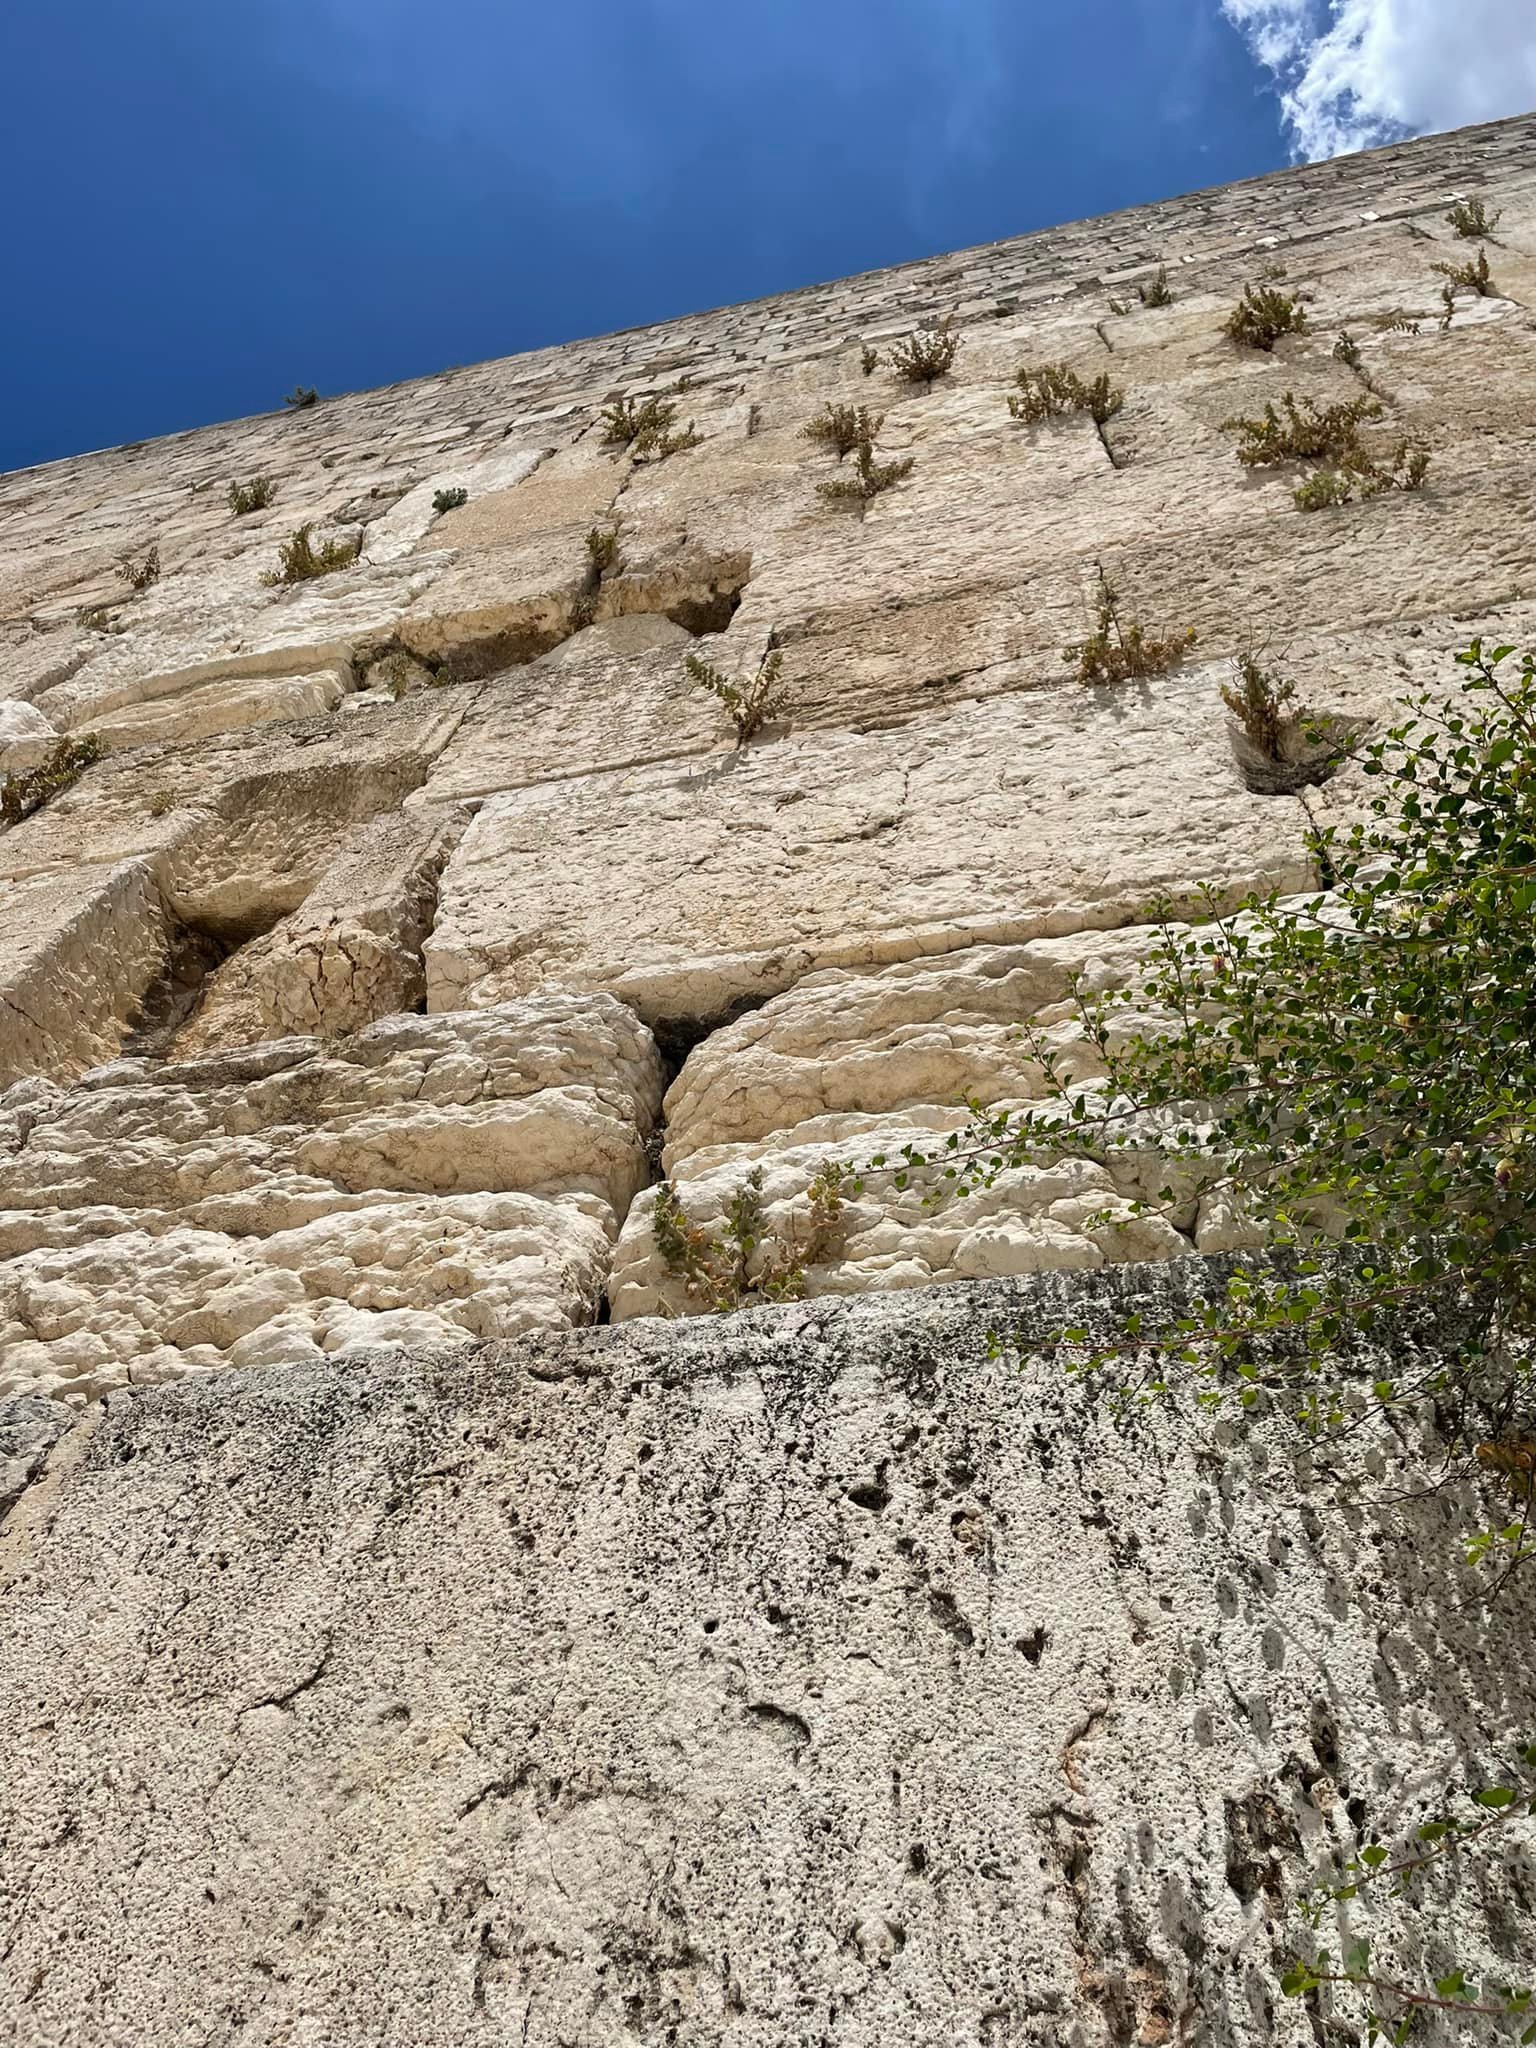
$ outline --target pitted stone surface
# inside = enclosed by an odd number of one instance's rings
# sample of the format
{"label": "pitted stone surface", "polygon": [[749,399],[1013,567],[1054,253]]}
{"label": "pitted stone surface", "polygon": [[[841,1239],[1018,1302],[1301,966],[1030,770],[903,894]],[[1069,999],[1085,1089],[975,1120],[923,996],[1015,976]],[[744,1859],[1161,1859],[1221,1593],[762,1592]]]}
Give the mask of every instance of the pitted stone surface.
{"label": "pitted stone surface", "polygon": [[[742,2048],[987,2048],[1201,2041],[1215,2048],[1315,2048],[1312,2015],[1277,1987],[1293,1932],[1285,1901],[1355,1840],[1352,1801],[1408,1830],[1442,1781],[1494,1776],[1534,1715],[1527,1582],[1490,1614],[1447,1559],[1440,1502],[1416,1490],[1440,1449],[1431,1432],[1383,1439],[1377,1480],[1344,1491],[1281,1430],[1154,1408],[1122,1432],[1090,1384],[988,1339],[1174,1312],[1207,1274],[1173,1267],[797,1307],[743,1318],[235,1374],[112,1400],[99,1426],[59,1445],[0,1533],[0,1717],[10,1732],[0,1842],[9,1906],[0,1980],[18,2048],[190,2039],[267,2048],[312,2036],[389,2048],[740,2043]],[[1448,1951],[1474,1969],[1529,1976],[1535,1957],[1519,1856],[1471,1867],[1450,1858],[1412,1901],[1372,1912],[1377,1955],[1416,1978]]]}

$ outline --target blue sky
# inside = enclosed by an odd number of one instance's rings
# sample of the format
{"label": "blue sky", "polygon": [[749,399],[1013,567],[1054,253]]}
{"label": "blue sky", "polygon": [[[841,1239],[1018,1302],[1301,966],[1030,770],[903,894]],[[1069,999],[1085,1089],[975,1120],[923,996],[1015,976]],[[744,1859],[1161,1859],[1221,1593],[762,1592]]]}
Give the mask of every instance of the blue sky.
{"label": "blue sky", "polygon": [[0,323],[0,469],[267,408],[296,382],[349,390],[848,273],[1273,169],[1293,153],[1279,98],[1306,52],[1265,44],[1276,10],[1291,22],[1310,0],[713,0],[130,0],[12,0],[0,19],[0,171],[7,196],[5,318]]}

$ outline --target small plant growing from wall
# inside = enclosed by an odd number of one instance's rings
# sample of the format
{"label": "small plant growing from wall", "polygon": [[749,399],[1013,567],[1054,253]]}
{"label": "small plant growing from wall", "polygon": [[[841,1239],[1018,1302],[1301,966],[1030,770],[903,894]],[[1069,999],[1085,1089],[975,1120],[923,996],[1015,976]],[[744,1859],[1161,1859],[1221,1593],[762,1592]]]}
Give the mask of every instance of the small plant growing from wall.
{"label": "small plant growing from wall", "polygon": [[318,390],[313,387],[297,386],[283,398],[283,403],[286,408],[296,411],[309,409],[316,405],[319,397]]}
{"label": "small plant growing from wall", "polygon": [[882,464],[875,461],[874,440],[883,422],[883,415],[867,415],[868,432],[863,433],[852,451],[855,455],[855,473],[851,476],[840,477],[818,485],[818,494],[831,503],[862,507],[909,475],[915,465],[915,459],[910,457]]}
{"label": "small plant growing from wall", "polygon": [[600,578],[612,567],[617,558],[618,548],[618,534],[616,529],[594,527],[587,532],[585,544],[591,565]]}
{"label": "small plant growing from wall", "polygon": [[463,507],[468,501],[468,490],[462,487],[451,487],[434,492],[432,503],[434,513],[440,516]]}
{"label": "small plant growing from wall", "polygon": [[360,548],[360,540],[327,539],[316,548],[313,539],[313,522],[307,522],[294,531],[280,547],[278,568],[264,575],[261,582],[270,587],[295,585],[346,569],[356,562]]}
{"label": "small plant growing from wall", "polygon": [[1143,306],[1147,308],[1162,308],[1174,303],[1174,296],[1169,285],[1165,266],[1160,266],[1151,282],[1138,286],[1138,295]]}
{"label": "small plant growing from wall", "polygon": [[271,505],[276,495],[276,482],[268,476],[258,476],[243,482],[236,480],[231,482],[228,488],[228,502],[231,513],[236,517],[243,517],[265,509]]}
{"label": "small plant growing from wall", "polygon": [[1278,290],[1272,284],[1246,285],[1241,297],[1224,323],[1223,332],[1237,345],[1272,353],[1277,340],[1287,334],[1303,334],[1309,331],[1305,309],[1296,297]]}
{"label": "small plant growing from wall", "polygon": [[701,439],[691,423],[681,432],[672,431],[677,411],[676,405],[653,394],[640,401],[632,397],[616,399],[605,409],[603,417],[603,443],[607,446],[626,449],[639,460],[664,460],[671,455],[700,444]]}
{"label": "small plant growing from wall", "polygon": [[1342,330],[1331,352],[1334,359],[1340,361],[1353,371],[1362,372],[1363,356],[1358,343],[1348,330]]}
{"label": "small plant growing from wall", "polygon": [[1106,371],[1087,383],[1065,363],[1035,367],[1021,367],[1016,374],[1017,393],[1008,395],[1008,409],[1014,420],[1030,424],[1075,413],[1085,413],[1101,426],[1120,412],[1124,402],[1123,391],[1113,385]]}
{"label": "small plant growing from wall", "polygon": [[1235,682],[1221,686],[1222,699],[1254,749],[1269,762],[1280,763],[1284,758],[1282,743],[1296,695],[1295,685],[1262,668],[1255,654],[1245,651],[1237,657]]}
{"label": "small plant growing from wall", "polygon": [[133,592],[141,594],[159,580],[161,573],[161,564],[158,546],[153,543],[140,557],[125,556],[118,562],[117,575]]}
{"label": "small plant growing from wall", "polygon": [[867,378],[873,374],[879,363],[879,351],[870,346],[864,345],[861,351],[861,372]]}
{"label": "small plant growing from wall", "polygon": [[1277,465],[1296,461],[1323,460],[1335,465],[1354,465],[1367,460],[1359,432],[1362,422],[1381,419],[1384,407],[1375,398],[1365,397],[1324,406],[1305,396],[1299,402],[1291,392],[1284,393],[1279,410],[1271,401],[1260,416],[1232,416],[1222,422],[1222,430],[1238,437],[1237,460],[1248,467]]}
{"label": "small plant growing from wall", "polygon": [[106,748],[99,735],[88,734],[65,734],[58,739],[43,761],[31,769],[7,777],[0,785],[0,821],[8,826],[16,824],[72,785],[85,768],[102,758]]}
{"label": "small plant growing from wall", "polygon": [[725,709],[735,729],[737,747],[744,747],[766,723],[783,715],[792,707],[781,686],[783,655],[776,649],[768,653],[754,677],[746,683],[734,683],[721,671],[692,654],[685,659],[685,669],[690,679],[717,699]]}
{"label": "small plant growing from wall", "polygon": [[1308,512],[1365,500],[1390,492],[1414,492],[1424,485],[1430,464],[1430,454],[1424,447],[1400,441],[1387,460],[1367,455],[1358,463],[1317,470],[1296,487],[1293,496],[1298,509]]}
{"label": "small plant growing from wall", "polygon": [[866,441],[871,442],[877,437],[884,415],[870,415],[867,408],[828,403],[801,431],[803,438],[834,453],[840,460]]}
{"label": "small plant growing from wall", "polygon": [[104,605],[81,607],[76,614],[76,622],[82,629],[101,634],[109,634],[120,630],[109,607]]}
{"label": "small plant growing from wall", "polygon": [[953,317],[948,316],[933,327],[919,330],[893,346],[888,359],[897,377],[907,383],[929,385],[948,373],[955,362],[960,337],[953,331]]}
{"label": "small plant growing from wall", "polygon": [[1118,593],[1101,571],[1095,630],[1083,642],[1067,647],[1064,657],[1075,664],[1079,681],[1100,686],[1165,675],[1178,667],[1198,637],[1192,628],[1181,635],[1161,639],[1151,636],[1139,622],[1125,623],[1120,616]]}
{"label": "small plant growing from wall", "polygon": [[1500,213],[1488,214],[1483,199],[1478,197],[1468,200],[1455,202],[1444,218],[1460,238],[1471,239],[1491,238],[1501,217]]}
{"label": "small plant growing from wall", "polygon": [[825,1161],[807,1187],[806,1229],[803,1238],[793,1218],[786,1226],[770,1227],[763,1208],[763,1168],[754,1168],[730,1200],[721,1224],[713,1230],[691,1220],[672,1183],[663,1180],[657,1190],[651,1229],[667,1272],[680,1281],[689,1300],[714,1313],[730,1313],[754,1304],[802,1299],[809,1267],[828,1264],[840,1254],[846,1233],[846,1202],[857,1183],[847,1166]]}
{"label": "small plant growing from wall", "polygon": [[1497,287],[1491,273],[1486,250],[1480,249],[1475,259],[1460,265],[1448,263],[1437,263],[1431,266],[1433,271],[1447,280],[1442,290],[1442,301],[1449,303],[1459,291],[1482,297],[1497,295]]}

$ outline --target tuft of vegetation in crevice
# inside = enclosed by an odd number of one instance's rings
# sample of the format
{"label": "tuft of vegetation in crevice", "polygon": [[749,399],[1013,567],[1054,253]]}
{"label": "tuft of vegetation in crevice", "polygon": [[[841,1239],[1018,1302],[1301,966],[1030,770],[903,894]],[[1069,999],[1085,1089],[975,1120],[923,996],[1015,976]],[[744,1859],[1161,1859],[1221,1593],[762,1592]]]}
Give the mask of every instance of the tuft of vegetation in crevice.
{"label": "tuft of vegetation in crevice", "polygon": [[1076,413],[1087,414],[1099,427],[1121,411],[1124,401],[1124,391],[1113,385],[1107,371],[1086,382],[1069,365],[1061,363],[1019,368],[1015,376],[1018,392],[1008,396],[1008,409],[1014,420],[1031,424]]}
{"label": "tuft of vegetation in crevice", "polygon": [[1438,263],[1431,265],[1432,270],[1446,280],[1441,289],[1442,314],[1440,322],[1442,330],[1449,328],[1453,321],[1457,293],[1464,292],[1480,297],[1498,296],[1498,288],[1492,276],[1486,250],[1479,249],[1476,258],[1464,264]]}
{"label": "tuft of vegetation in crevice", "polygon": [[1095,629],[1084,641],[1065,648],[1064,657],[1075,664],[1078,681],[1095,685],[1113,684],[1163,675],[1178,667],[1198,638],[1193,628],[1183,634],[1161,639],[1150,635],[1139,622],[1126,623],[1120,616],[1118,593],[1101,569],[1099,576],[1100,589]]}
{"label": "tuft of vegetation in crevice", "polygon": [[329,538],[316,547],[313,540],[313,522],[306,522],[294,531],[279,548],[279,568],[263,575],[262,582],[269,587],[296,585],[346,569],[356,562],[361,546],[360,539]]}
{"label": "tuft of vegetation in crevice", "polygon": [[83,606],[76,612],[76,623],[81,629],[101,634],[113,634],[122,630],[108,605],[99,604],[91,606]]}
{"label": "tuft of vegetation in crevice", "polygon": [[1459,237],[1467,239],[1491,238],[1502,216],[1498,211],[1489,216],[1481,196],[1472,199],[1455,202],[1444,218]]}
{"label": "tuft of vegetation in crevice", "polygon": [[268,508],[276,498],[275,480],[268,476],[258,476],[242,482],[234,479],[228,486],[228,502],[231,513],[236,517],[243,517]]}
{"label": "tuft of vegetation in crevice", "polygon": [[98,734],[65,734],[57,740],[43,760],[34,767],[6,777],[0,784],[0,823],[13,826],[70,787],[86,767],[101,759],[107,749]]}
{"label": "tuft of vegetation in crevice", "polygon": [[285,395],[283,402],[284,407],[295,411],[306,410],[315,406],[319,398],[318,390],[314,387],[296,386],[293,391]]}
{"label": "tuft of vegetation in crevice", "polygon": [[161,560],[157,544],[151,544],[143,554],[137,557],[126,555],[121,558],[117,566],[117,575],[134,593],[141,594],[159,580],[161,573]]}
{"label": "tuft of vegetation in crevice", "polygon": [[1221,686],[1221,698],[1254,748],[1266,759],[1277,764],[1284,758],[1282,741],[1293,715],[1289,709],[1296,697],[1295,685],[1262,668],[1252,651],[1245,651],[1236,658],[1237,677],[1234,683]]}
{"label": "tuft of vegetation in crevice", "polygon": [[867,408],[830,403],[801,430],[801,436],[815,445],[830,450],[840,460],[865,442],[874,442],[883,423],[884,415],[871,415]]}
{"label": "tuft of vegetation in crevice", "polygon": [[682,1282],[687,1299],[714,1313],[730,1313],[755,1304],[802,1299],[809,1267],[829,1264],[840,1255],[847,1231],[846,1202],[858,1185],[849,1167],[826,1160],[808,1185],[804,1236],[794,1218],[780,1226],[769,1225],[763,1202],[763,1168],[755,1167],[732,1196],[721,1223],[712,1230],[690,1218],[672,1182],[663,1180],[657,1190],[651,1225],[657,1248],[669,1275]]}
{"label": "tuft of vegetation in crevice", "polygon": [[951,370],[957,354],[960,337],[954,332],[952,316],[947,316],[934,326],[918,330],[893,346],[888,355],[890,366],[898,378],[908,383],[928,386]]}
{"label": "tuft of vegetation in crevice", "polygon": [[867,378],[873,374],[879,363],[879,351],[866,344],[861,348],[861,372]]}
{"label": "tuft of vegetation in crevice", "polygon": [[1299,298],[1266,284],[1245,286],[1241,297],[1224,322],[1223,331],[1235,344],[1271,353],[1277,340],[1287,334],[1305,334],[1308,330],[1307,316]]}
{"label": "tuft of vegetation in crevice", "polygon": [[1299,461],[1320,460],[1334,465],[1351,466],[1366,456],[1358,433],[1362,422],[1381,419],[1384,407],[1372,396],[1321,406],[1305,395],[1299,402],[1289,390],[1283,396],[1279,410],[1271,401],[1260,416],[1231,416],[1222,422],[1222,430],[1238,438],[1237,459],[1247,467],[1270,466]]}
{"label": "tuft of vegetation in crevice", "polygon": [[678,411],[675,404],[655,394],[640,400],[631,396],[616,399],[605,408],[603,416],[603,445],[626,450],[638,460],[664,460],[674,454],[699,445],[703,438],[696,433],[692,421],[679,433],[672,429]]}
{"label": "tuft of vegetation in crevice", "polygon": [[468,490],[462,487],[449,487],[435,492],[432,501],[432,508],[435,514],[440,516],[463,507],[468,501]]}
{"label": "tuft of vegetation in crevice", "polygon": [[1310,511],[1366,500],[1390,492],[1413,492],[1424,486],[1431,460],[1428,449],[1402,439],[1385,458],[1360,450],[1359,459],[1339,466],[1315,471],[1296,487],[1292,497],[1299,510]]}
{"label": "tuft of vegetation in crevice", "polygon": [[1160,265],[1154,277],[1149,283],[1138,286],[1138,295],[1143,306],[1147,308],[1162,308],[1174,303],[1174,296],[1168,282],[1166,267]]}
{"label": "tuft of vegetation in crevice", "polygon": [[818,485],[818,494],[831,503],[862,507],[909,475],[915,466],[915,458],[909,457],[881,464],[875,461],[872,437],[860,440],[855,452],[854,475],[837,478]]}
{"label": "tuft of vegetation in crevice", "polygon": [[608,527],[603,528],[595,527],[587,532],[585,543],[590,565],[600,579],[614,565],[618,554],[619,536],[616,528]]}
{"label": "tuft of vegetation in crevice", "polygon": [[1247,788],[1258,795],[1289,795],[1329,780],[1365,729],[1360,723],[1296,707],[1296,685],[1264,668],[1251,649],[1236,656],[1234,680],[1221,688],[1221,698],[1232,718],[1229,734],[1234,759]]}
{"label": "tuft of vegetation in crevice", "polygon": [[766,655],[755,676],[745,683],[732,682],[722,671],[692,654],[685,658],[685,670],[692,681],[717,699],[730,717],[735,730],[737,748],[744,747],[765,724],[784,715],[792,706],[781,685],[783,654],[775,649]]}

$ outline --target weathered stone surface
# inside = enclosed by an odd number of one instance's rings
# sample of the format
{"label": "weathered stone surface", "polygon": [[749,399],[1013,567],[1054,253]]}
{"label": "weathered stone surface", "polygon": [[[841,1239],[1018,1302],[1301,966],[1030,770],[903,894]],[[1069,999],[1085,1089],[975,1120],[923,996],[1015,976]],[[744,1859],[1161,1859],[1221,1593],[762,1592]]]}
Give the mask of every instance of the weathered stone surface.
{"label": "weathered stone surface", "polygon": [[[1438,1501],[1415,1490],[1436,1439],[1383,1440],[1373,1482],[1346,1491],[1263,1420],[1234,1430],[1177,1408],[1147,1412],[1124,1434],[1054,1360],[989,1357],[988,1335],[1177,1307],[1189,1268],[1161,1272],[955,1289],[492,1347],[246,1373],[113,1400],[22,1497],[1,1533],[0,1718],[10,1733],[0,1849],[11,1909],[0,1979],[22,2048],[169,2040],[366,2040],[383,2048],[635,2043],[1042,2048],[1186,2040],[1237,2048],[1313,2048],[1313,2017],[1276,1985],[1295,1928],[1283,1901],[1354,1839],[1353,1802],[1406,1827],[1441,1780],[1493,1775],[1532,1722],[1529,1585],[1491,1613],[1459,1583]],[[1413,1976],[1449,1953],[1476,1969],[1528,1977],[1535,1958],[1518,1854],[1471,1870],[1450,1859],[1415,1900],[1348,1923]]]}
{"label": "weathered stone surface", "polygon": [[544,983],[611,989],[651,1020],[720,1017],[732,1004],[773,994],[820,967],[869,963],[1126,922],[1143,915],[1158,892],[1181,893],[1192,875],[1234,897],[1255,886],[1303,888],[1312,878],[1299,806],[1244,790],[1212,708],[1218,677],[1199,671],[1113,697],[1074,684],[995,697],[889,731],[795,738],[720,755],[706,766],[660,765],[513,792],[487,800],[448,867],[426,962],[433,1009],[496,1001]]}
{"label": "weathered stone surface", "polygon": [[0,1395],[32,1390],[78,1400],[234,1363],[285,1363],[370,1344],[498,1335],[596,1315],[612,1237],[647,1172],[646,1143],[661,1099],[661,1065],[647,1032],[611,999],[550,996],[458,1018],[392,1017],[330,1047],[305,1037],[179,1063],[123,1059],[66,1092],[32,1081],[0,1100]]}
{"label": "weathered stone surface", "polygon": [[[972,1095],[1000,1109],[1041,1099],[1025,1021],[1083,1084],[1099,1077],[1068,992],[1135,977],[1157,898],[1311,886],[1310,829],[1357,820],[1373,787],[1353,765],[1314,785],[1256,757],[1221,700],[1237,652],[1255,648],[1333,732],[1383,728],[1413,691],[1448,692],[1467,638],[1536,642],[1530,538],[1536,300],[1536,123],[1524,119],[690,319],[0,478],[0,774],[66,733],[98,733],[108,754],[0,839],[0,1389],[0,1556],[14,1561],[0,1628],[0,2010],[26,2048],[158,2044],[920,2043],[945,2048],[1313,2048],[1345,2023],[1277,1999],[1288,1896],[1369,1823],[1406,1835],[1447,1782],[1475,1783],[1530,1726],[1527,1587],[1490,1618],[1459,1582],[1413,1435],[1364,1447],[1377,1494],[1347,1498],[1267,1423],[1242,1436],[1161,1410],[1116,1436],[1091,1385],[989,1353],[987,1335],[1181,1302],[1205,1252],[1251,1245],[1253,1225],[1206,1182],[1156,1220],[1133,1209],[1166,1178],[1155,1155],[1038,1164],[937,1209],[869,1170],[799,1309],[734,1323],[696,1317],[651,1234],[660,1171],[707,1225],[759,1170],[770,1227],[799,1231],[817,1168],[946,1141]],[[1426,490],[1304,516],[1289,471],[1246,472],[1224,423],[1295,394],[1337,403],[1367,387],[1432,458]],[[1382,1949],[1408,1974],[1457,1962],[1533,1971],[1516,1858],[1417,1900]],[[804,431],[829,403],[870,407],[909,475],[860,511],[819,495],[839,467]],[[1198,640],[1173,673],[1101,690],[1075,680],[1109,578],[1125,621]],[[1475,190],[1501,211],[1493,293],[1438,319],[1448,199]],[[1020,366],[1058,360],[1124,390],[1114,417],[1015,424],[1005,404]],[[1279,262],[1311,325],[1262,355],[1221,332],[1241,285]],[[610,444],[603,419],[617,398],[660,397],[700,441],[661,460]],[[863,356],[952,313],[962,345],[951,376],[914,389]],[[688,662],[694,654],[742,687],[774,656],[783,698],[746,747]],[[281,543],[303,523],[359,545],[350,567],[291,589],[271,581]],[[161,576],[130,595],[118,564],[155,546]],[[274,502],[237,517],[227,486],[261,476]],[[1173,305],[1134,297],[1165,266]]]}

